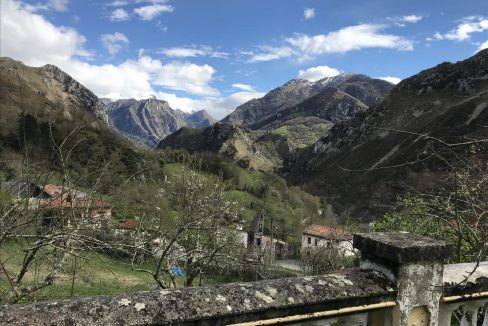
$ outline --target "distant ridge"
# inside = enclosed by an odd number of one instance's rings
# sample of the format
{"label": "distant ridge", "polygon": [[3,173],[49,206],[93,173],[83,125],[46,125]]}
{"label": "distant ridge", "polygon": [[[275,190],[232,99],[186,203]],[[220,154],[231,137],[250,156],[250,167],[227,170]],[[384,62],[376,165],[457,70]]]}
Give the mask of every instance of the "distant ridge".
{"label": "distant ridge", "polygon": [[201,128],[210,126],[216,121],[204,110],[191,113],[186,113],[180,110],[173,110],[166,101],[159,100],[155,97],[151,97],[143,100],[127,99],[122,99],[113,101],[109,99],[104,99],[109,111],[109,122],[110,126],[139,146],[155,147],[159,142],[167,136],[173,133],[182,127]]}
{"label": "distant ridge", "polygon": [[384,80],[375,79],[364,75],[349,73],[342,73],[336,76],[324,78],[315,82],[299,79],[293,79],[281,86],[272,90],[263,97],[258,99],[254,99],[243,104],[236,108],[236,110],[220,121],[224,123],[237,124],[245,126],[252,129],[260,129],[264,124],[261,120],[265,120],[271,123],[273,119],[286,119],[286,110],[301,103],[307,99],[312,97],[322,92],[328,88],[333,87],[355,98],[367,107],[372,105],[386,95],[394,85]]}

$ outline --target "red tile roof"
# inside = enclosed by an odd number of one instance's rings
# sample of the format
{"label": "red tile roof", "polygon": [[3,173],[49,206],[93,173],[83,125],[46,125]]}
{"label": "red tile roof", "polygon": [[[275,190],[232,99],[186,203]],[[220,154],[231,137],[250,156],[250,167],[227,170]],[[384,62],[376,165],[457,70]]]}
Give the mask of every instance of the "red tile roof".
{"label": "red tile roof", "polygon": [[303,232],[305,234],[326,239],[330,239],[351,240],[353,236],[347,230],[340,228],[336,228],[324,225],[312,224],[307,227]]}
{"label": "red tile roof", "polygon": [[70,209],[68,208],[81,209],[102,209],[107,208],[107,209],[112,207],[110,203],[102,200],[94,200],[86,198],[76,199],[69,201],[65,198],[61,197],[56,197],[58,198],[50,199],[46,200],[41,203],[41,208],[65,208]]}
{"label": "red tile roof", "polygon": [[126,220],[126,221],[120,224],[119,224],[118,228],[121,229],[128,230],[132,230],[136,229],[139,225],[139,222],[135,220]]}
{"label": "red tile roof", "polygon": [[57,197],[66,193],[68,189],[62,186],[59,186],[51,184],[46,184],[45,186],[44,184],[43,190],[47,193],[52,197]]}

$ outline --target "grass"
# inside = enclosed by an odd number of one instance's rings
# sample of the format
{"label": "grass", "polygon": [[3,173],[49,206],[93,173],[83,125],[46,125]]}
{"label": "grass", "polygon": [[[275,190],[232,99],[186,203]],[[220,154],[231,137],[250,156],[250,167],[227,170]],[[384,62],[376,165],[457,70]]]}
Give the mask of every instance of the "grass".
{"label": "grass", "polygon": [[[127,263],[116,262],[106,255],[98,255],[91,252],[83,254],[83,258],[77,258],[77,266],[73,291],[75,296],[108,295],[155,289],[156,285],[149,274],[132,271],[130,265]],[[52,299],[66,298],[71,296],[71,290],[73,274],[73,265],[74,259],[70,259],[67,264],[66,268],[54,284],[39,291],[31,298],[26,301],[34,301]],[[23,259],[23,245],[19,242],[10,242],[0,249],[0,258],[3,262],[7,271],[11,277],[19,270]],[[48,271],[49,266],[45,264],[34,264],[30,270],[26,273],[24,285],[29,285],[42,278]],[[9,286],[9,282],[4,273],[0,273],[0,295],[7,293]],[[147,268],[152,267],[146,264]]]}
{"label": "grass", "polygon": [[[105,255],[88,252],[83,254],[84,258],[77,258],[77,264],[73,292],[74,297],[118,294],[152,290],[157,289],[157,285],[150,274],[132,271],[129,262],[116,261]],[[67,267],[53,285],[36,292],[33,296],[21,301],[27,303],[45,300],[65,299],[71,297],[71,292],[73,276],[73,258],[67,262]],[[11,278],[19,271],[23,258],[23,245],[19,242],[10,242],[0,248],[0,258]],[[40,278],[48,272],[48,266],[44,264],[37,266],[37,274],[35,265],[26,273],[24,285],[33,284],[35,280]],[[1,270],[0,275],[0,303],[7,294],[10,288],[9,282],[5,274]],[[205,276],[202,281],[202,285],[206,285],[223,283],[224,279],[220,276]],[[152,263],[146,263],[137,267],[149,269],[155,268]],[[184,277],[177,277],[176,281],[179,287],[183,285]],[[194,284],[199,284],[197,279]]]}
{"label": "grass", "polygon": [[273,130],[272,129],[272,133],[288,137],[297,148],[303,148],[307,146],[311,145],[317,141],[327,133],[331,126],[331,124],[325,123],[318,123],[313,125],[309,126],[303,124],[285,125]]}
{"label": "grass", "polygon": [[[241,205],[243,209],[243,215],[245,222],[250,223],[256,216],[261,206],[261,200],[255,196],[249,193],[238,190],[232,190],[227,192],[226,199],[233,201],[237,201]],[[253,208],[250,207],[253,206]]]}

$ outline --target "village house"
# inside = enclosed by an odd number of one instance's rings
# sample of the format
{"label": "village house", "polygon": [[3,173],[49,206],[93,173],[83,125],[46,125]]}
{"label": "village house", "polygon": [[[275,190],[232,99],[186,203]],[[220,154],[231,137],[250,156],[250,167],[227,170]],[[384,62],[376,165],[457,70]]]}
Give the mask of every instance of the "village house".
{"label": "village house", "polygon": [[350,256],[354,255],[352,240],[352,234],[342,228],[336,228],[324,225],[312,224],[305,228],[302,234],[301,251],[304,252],[318,248],[336,248],[343,256]]}
{"label": "village house", "polygon": [[[0,190],[12,193],[19,202],[27,199],[29,210],[41,210],[45,223],[49,224],[53,223],[56,219],[62,216],[67,216],[68,211],[71,216],[76,216],[82,219],[88,219],[94,225],[107,225],[112,216],[112,205],[108,202],[79,190],[62,186],[50,184],[40,185],[29,181],[15,180],[0,183]],[[71,220],[67,220],[68,225]]]}
{"label": "village house", "polygon": [[262,210],[255,218],[251,223],[247,233],[247,247],[249,251],[258,249],[262,250],[269,249],[273,252],[275,258],[286,259],[296,256],[296,246],[281,240],[264,235],[264,211]]}
{"label": "village house", "polygon": [[99,220],[100,223],[105,223],[111,218],[112,208],[111,204],[106,201],[87,198],[76,198],[74,199],[69,197],[65,198],[57,197],[59,198],[50,199],[42,201],[39,206],[40,209],[56,211],[65,211],[69,210],[71,215],[72,211],[81,218],[89,218],[93,220]]}
{"label": "village house", "polygon": [[30,198],[45,198],[43,199],[49,198],[49,194],[44,191],[43,187],[40,186],[32,182],[23,181],[19,180],[11,180],[13,181],[0,182],[0,190],[9,192],[13,194],[17,198],[23,198],[21,199]]}
{"label": "village house", "polygon": [[246,248],[248,247],[248,232],[247,232],[243,230],[243,226],[239,223],[235,223],[231,225],[230,224],[229,229],[232,231],[236,233],[240,243]]}

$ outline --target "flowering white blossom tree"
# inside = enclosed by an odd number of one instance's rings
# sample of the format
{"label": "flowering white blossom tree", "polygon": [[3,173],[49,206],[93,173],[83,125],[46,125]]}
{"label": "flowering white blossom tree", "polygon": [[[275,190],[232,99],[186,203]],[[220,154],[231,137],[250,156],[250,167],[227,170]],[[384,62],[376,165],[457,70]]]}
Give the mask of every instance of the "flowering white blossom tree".
{"label": "flowering white blossom tree", "polygon": [[134,270],[150,273],[161,288],[168,288],[172,285],[176,287],[175,276],[175,270],[184,270],[185,277],[184,286],[192,286],[195,278],[208,268],[217,269],[228,269],[230,264],[238,264],[245,250],[239,241],[238,234],[230,226],[239,220],[239,207],[237,202],[225,200],[225,185],[221,180],[201,175],[190,169],[185,168],[182,172],[166,178],[158,194],[158,201],[155,205],[154,210],[142,217],[137,231],[140,251],[133,254],[135,259],[142,251],[150,255],[155,262],[154,270],[137,268],[135,262],[133,266]]}

